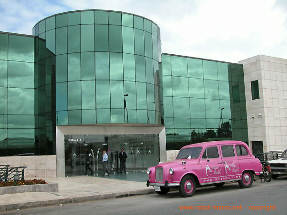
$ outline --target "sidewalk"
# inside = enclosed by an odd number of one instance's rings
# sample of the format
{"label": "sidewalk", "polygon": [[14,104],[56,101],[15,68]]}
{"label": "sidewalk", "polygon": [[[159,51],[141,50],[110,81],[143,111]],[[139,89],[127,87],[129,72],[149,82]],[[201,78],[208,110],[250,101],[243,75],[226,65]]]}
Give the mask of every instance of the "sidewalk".
{"label": "sidewalk", "polygon": [[74,176],[76,177],[57,178],[45,179],[49,183],[58,183],[59,187],[59,192],[55,193],[39,192],[28,192],[24,193],[10,194],[0,195],[0,213],[10,210],[22,209],[32,207],[37,207],[69,203],[81,202],[86,201],[103,199],[124,197],[134,195],[139,195],[152,193],[154,192],[152,188],[147,188],[145,182],[127,181],[126,180],[112,179],[107,177],[103,178],[102,177],[82,176]]}

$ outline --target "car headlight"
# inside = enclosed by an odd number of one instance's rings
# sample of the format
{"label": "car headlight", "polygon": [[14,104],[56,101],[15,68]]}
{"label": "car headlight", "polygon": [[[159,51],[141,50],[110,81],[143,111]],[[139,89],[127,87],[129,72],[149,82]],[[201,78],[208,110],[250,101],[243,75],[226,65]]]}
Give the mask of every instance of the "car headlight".
{"label": "car headlight", "polygon": [[169,174],[172,175],[174,174],[174,169],[172,168],[169,169]]}
{"label": "car headlight", "polygon": [[146,173],[149,175],[151,172],[151,170],[149,169],[147,169]]}

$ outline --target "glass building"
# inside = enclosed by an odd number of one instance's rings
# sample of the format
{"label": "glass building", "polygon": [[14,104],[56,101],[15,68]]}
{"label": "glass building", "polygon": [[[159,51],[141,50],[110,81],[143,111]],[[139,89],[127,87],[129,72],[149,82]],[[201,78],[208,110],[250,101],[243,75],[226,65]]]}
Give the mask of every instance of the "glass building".
{"label": "glass building", "polygon": [[[144,169],[166,159],[166,149],[178,149],[184,145],[207,140],[224,139],[248,140],[247,130],[243,72],[242,65],[161,53],[160,29],[152,20],[136,15],[122,12],[99,10],[84,10],[55,14],[40,21],[33,27],[33,36],[0,32],[0,156],[25,154],[42,155],[56,155],[58,176],[87,174],[87,170],[100,171],[101,154],[104,149],[109,152],[111,169],[119,171],[119,153],[122,147],[128,153],[127,166],[129,171]],[[92,159],[92,167],[86,168],[88,159]]]}
{"label": "glass building", "polygon": [[243,68],[241,64],[237,64],[210,60],[188,57],[166,54],[162,54],[162,68],[161,72],[162,94],[162,105],[164,116],[164,124],[166,129],[167,141],[167,149],[177,149],[184,145],[197,142],[225,139],[241,140],[248,142],[244,83]]}

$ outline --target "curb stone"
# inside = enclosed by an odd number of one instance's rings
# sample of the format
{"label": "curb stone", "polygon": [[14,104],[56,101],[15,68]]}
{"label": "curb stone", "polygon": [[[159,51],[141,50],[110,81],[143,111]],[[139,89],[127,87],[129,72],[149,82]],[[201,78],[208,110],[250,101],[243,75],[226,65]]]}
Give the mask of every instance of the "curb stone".
{"label": "curb stone", "polygon": [[100,200],[105,199],[120,198],[138,195],[144,195],[154,193],[154,189],[146,189],[142,190],[132,191],[116,193],[99,194],[87,196],[74,197],[70,197],[59,199],[43,201],[37,201],[33,202],[21,203],[5,205],[0,205],[0,213],[14,210],[31,208],[38,207],[52,206],[55,205],[64,204],[77,203],[91,201]]}

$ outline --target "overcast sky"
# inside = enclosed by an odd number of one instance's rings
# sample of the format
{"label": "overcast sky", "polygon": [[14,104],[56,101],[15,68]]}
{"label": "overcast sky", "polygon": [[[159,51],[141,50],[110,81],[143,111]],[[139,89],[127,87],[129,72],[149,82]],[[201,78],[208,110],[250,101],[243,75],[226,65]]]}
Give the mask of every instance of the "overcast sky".
{"label": "overcast sky", "polygon": [[287,0],[0,0],[0,31],[4,31],[28,34],[31,34],[32,28],[39,20],[53,14],[71,10],[86,9],[105,9],[122,11],[137,14],[149,18],[158,24],[161,30],[162,51],[168,53],[235,62],[257,55],[266,55],[278,57],[287,58]]}

